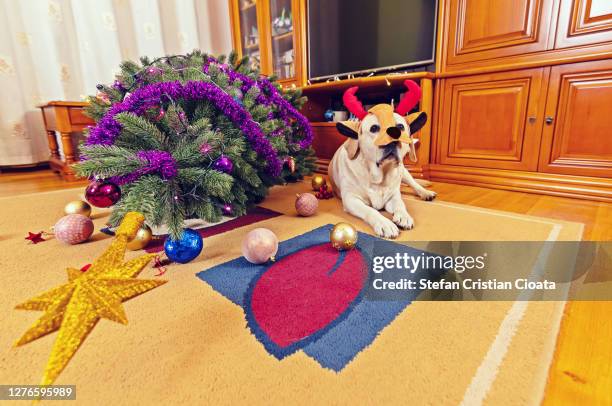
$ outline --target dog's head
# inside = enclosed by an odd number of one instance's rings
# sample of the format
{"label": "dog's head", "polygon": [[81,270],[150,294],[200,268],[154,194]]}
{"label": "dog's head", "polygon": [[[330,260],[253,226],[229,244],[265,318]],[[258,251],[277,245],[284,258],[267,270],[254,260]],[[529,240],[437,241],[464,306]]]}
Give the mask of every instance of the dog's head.
{"label": "dog's head", "polygon": [[388,161],[395,161],[398,165],[408,153],[411,160],[416,163],[417,159],[413,135],[423,127],[427,120],[427,115],[423,111],[407,115],[410,110],[418,103],[421,97],[421,88],[413,81],[407,79],[404,83],[409,91],[394,110],[392,106],[387,104],[379,104],[366,111],[355,95],[359,87],[351,87],[344,93],[343,101],[347,109],[360,120],[339,122],[336,126],[339,132],[350,139],[345,146],[349,154],[349,159],[355,159],[360,152],[364,154],[368,161],[375,162],[379,166]]}

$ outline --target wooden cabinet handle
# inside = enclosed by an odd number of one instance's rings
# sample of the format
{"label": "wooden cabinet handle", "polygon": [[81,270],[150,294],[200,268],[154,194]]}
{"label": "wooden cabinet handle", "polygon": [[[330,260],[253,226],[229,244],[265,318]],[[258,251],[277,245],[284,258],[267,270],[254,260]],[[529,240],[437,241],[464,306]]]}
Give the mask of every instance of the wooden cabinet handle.
{"label": "wooden cabinet handle", "polygon": [[554,119],[553,117],[549,116],[548,115],[545,119],[545,121],[547,125],[551,125],[553,123]]}
{"label": "wooden cabinet handle", "polygon": [[530,116],[529,118],[528,116],[528,120],[530,124],[534,124],[537,120],[538,119],[534,116]]}

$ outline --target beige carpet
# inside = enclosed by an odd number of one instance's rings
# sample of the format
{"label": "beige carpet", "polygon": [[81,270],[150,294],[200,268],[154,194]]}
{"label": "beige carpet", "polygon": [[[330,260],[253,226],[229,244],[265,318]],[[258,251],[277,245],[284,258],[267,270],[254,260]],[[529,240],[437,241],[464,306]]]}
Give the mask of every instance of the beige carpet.
{"label": "beige carpet", "polygon": [[[248,230],[261,226],[271,228],[283,241],[325,224],[348,220],[366,233],[368,226],[344,213],[338,200],[321,201],[319,214],[310,218],[297,218],[292,210],[295,193],[308,190],[306,183],[273,189],[263,206],[287,214],[206,239],[203,254],[188,265],[171,265],[163,278],[170,282],[124,304],[129,322],[127,326],[104,320],[97,325],[56,383],[77,385],[77,401],[68,404],[107,405],[192,404],[432,404],[436,405],[477,404],[538,404],[543,393],[563,307],[562,302],[416,302],[405,309],[373,342],[339,373],[328,371],[300,351],[280,361],[269,354],[246,327],[243,310],[196,277],[195,273],[240,256],[240,240]],[[41,313],[13,310],[16,304],[66,281],[65,267],[82,267],[102,252],[110,238],[96,231],[90,242],[70,247],[52,239],[34,246],[23,240],[28,231],[48,230],[61,215],[65,203],[79,197],[83,189],[77,189],[0,199],[0,267],[2,274],[0,353],[0,384],[38,384],[56,333],[19,348],[11,346]],[[402,240],[579,240],[583,225],[440,202],[424,202],[407,197],[407,205],[417,227],[400,235]],[[94,211],[96,230],[104,225],[108,212]],[[154,279],[155,270],[148,267],[140,277]]]}

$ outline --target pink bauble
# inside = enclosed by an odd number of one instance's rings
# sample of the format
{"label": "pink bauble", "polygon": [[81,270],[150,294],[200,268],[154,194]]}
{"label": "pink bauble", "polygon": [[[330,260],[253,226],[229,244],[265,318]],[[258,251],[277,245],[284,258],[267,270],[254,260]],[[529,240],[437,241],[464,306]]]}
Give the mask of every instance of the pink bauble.
{"label": "pink bauble", "polygon": [[271,230],[263,228],[257,228],[248,233],[243,240],[241,248],[243,256],[250,262],[254,264],[261,264],[273,259],[277,252],[278,248],[278,238]]}
{"label": "pink bauble", "polygon": [[92,220],[85,216],[78,214],[71,214],[66,216],[65,216],[58,220],[54,227],[54,234],[57,239],[68,244],[77,244],[86,241],[92,234],[94,230],[94,226]]}
{"label": "pink bauble", "polygon": [[121,196],[121,190],[119,186],[111,182],[92,181],[87,187],[85,191],[85,196],[87,201],[94,206],[102,208],[110,207],[118,202]]}
{"label": "pink bauble", "polygon": [[312,194],[308,193],[304,193],[297,196],[295,203],[295,207],[298,214],[305,217],[311,216],[315,214],[318,208],[318,199]]}

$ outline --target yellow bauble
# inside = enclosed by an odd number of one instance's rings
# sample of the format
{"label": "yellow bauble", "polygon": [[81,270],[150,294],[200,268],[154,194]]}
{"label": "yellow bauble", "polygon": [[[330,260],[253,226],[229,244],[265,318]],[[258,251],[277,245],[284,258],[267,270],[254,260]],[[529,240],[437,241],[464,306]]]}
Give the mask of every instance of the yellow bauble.
{"label": "yellow bauble", "polygon": [[350,224],[346,223],[337,223],[333,228],[330,233],[330,241],[333,247],[340,251],[353,249],[356,244],[358,239],[358,233],[354,226]]}
{"label": "yellow bauble", "polygon": [[65,214],[69,215],[70,214],[79,214],[90,218],[92,208],[89,204],[83,201],[79,200],[80,201],[72,201],[67,204],[64,209]]}
{"label": "yellow bauble", "polygon": [[142,249],[146,247],[152,239],[153,237],[152,231],[150,227],[144,224],[143,224],[136,234],[134,238],[128,241],[127,248],[133,251]]}
{"label": "yellow bauble", "polygon": [[311,182],[313,190],[318,191],[319,191],[322,186],[326,184],[326,181],[324,177],[320,175],[316,175],[312,178],[312,182]]}

